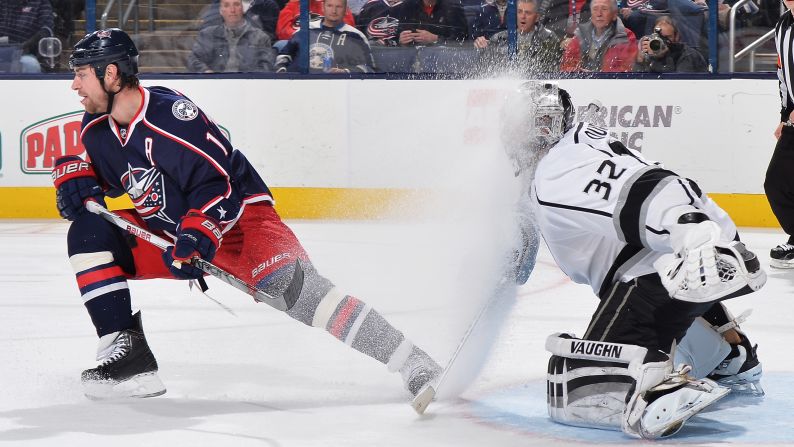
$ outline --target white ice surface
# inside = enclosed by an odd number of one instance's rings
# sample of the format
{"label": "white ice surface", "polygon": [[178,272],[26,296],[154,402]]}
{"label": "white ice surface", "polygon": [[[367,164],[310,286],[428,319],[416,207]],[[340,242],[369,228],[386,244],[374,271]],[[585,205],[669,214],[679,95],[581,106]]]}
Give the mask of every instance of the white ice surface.
{"label": "white ice surface", "polygon": [[[425,418],[413,414],[399,376],[387,372],[384,366],[352,350],[320,330],[306,327],[220,283],[210,281],[212,295],[234,310],[236,318],[178,281],[131,282],[134,306],[142,309],[145,331],[160,364],[160,374],[169,391],[163,397],[121,402],[92,402],[83,397],[79,382],[80,370],[94,365],[96,335],[82,304],[67,260],[65,236],[68,224],[58,221],[3,221],[0,230],[0,445],[41,446],[464,446],[621,445],[637,443],[616,432],[570,428],[550,423],[545,417],[544,379],[547,357],[542,344],[549,333],[563,331],[582,333],[597,302],[588,287],[573,284],[557,269],[545,248],[527,285],[519,289],[516,305],[501,324],[501,334],[491,334],[495,346],[481,373],[461,398],[432,404]],[[476,283],[488,269],[474,252],[438,253],[444,229],[407,223],[335,222],[290,222],[320,270],[348,292],[369,303],[441,362],[446,362],[481,301],[476,298],[487,288]],[[696,419],[679,437],[663,444],[708,445],[781,445],[794,443],[791,390],[794,361],[791,350],[794,328],[794,271],[769,270],[769,282],[762,292],[728,302],[736,314],[751,306],[754,315],[742,326],[759,347],[766,374],[767,398],[761,401],[730,401]],[[744,230],[744,239],[767,265],[769,248],[782,241],[779,231]]]}

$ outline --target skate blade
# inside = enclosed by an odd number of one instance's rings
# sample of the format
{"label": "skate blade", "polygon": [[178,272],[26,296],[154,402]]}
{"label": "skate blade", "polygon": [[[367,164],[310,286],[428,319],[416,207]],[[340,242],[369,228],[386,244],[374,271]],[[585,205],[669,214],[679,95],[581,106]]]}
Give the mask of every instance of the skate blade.
{"label": "skate blade", "polygon": [[783,260],[771,259],[770,262],[770,266],[774,268],[781,269],[790,269],[794,268],[794,260]]}
{"label": "skate blade", "polygon": [[431,385],[426,385],[412,400],[411,405],[418,415],[422,415],[425,411],[434,398],[436,393],[435,388]]}
{"label": "skate blade", "polygon": [[[703,410],[729,394],[731,390],[728,388],[719,386],[714,388],[710,393],[702,393],[697,400],[680,402],[677,403],[678,408],[673,411],[669,411],[664,408],[652,408],[653,404],[646,409],[643,416],[643,423],[640,424],[640,434],[642,438],[651,440],[669,437],[677,433],[689,419]],[[662,413],[674,416],[665,418]],[[650,413],[655,413],[655,417],[649,417]]]}
{"label": "skate blade", "polygon": [[759,382],[729,383],[723,383],[717,382],[721,385],[727,387],[731,389],[731,394],[736,396],[757,397],[761,397],[765,396],[765,392],[763,388]]}
{"label": "skate blade", "polygon": [[112,400],[128,398],[143,398],[159,396],[165,394],[166,388],[155,372],[136,375],[122,382],[112,381],[84,381],[83,383],[85,396],[91,400]]}

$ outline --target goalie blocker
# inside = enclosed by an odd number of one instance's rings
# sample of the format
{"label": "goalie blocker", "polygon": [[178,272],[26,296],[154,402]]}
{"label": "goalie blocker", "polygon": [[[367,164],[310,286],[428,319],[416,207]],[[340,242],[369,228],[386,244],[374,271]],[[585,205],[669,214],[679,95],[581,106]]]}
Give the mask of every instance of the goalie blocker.
{"label": "goalie blocker", "polygon": [[579,339],[567,334],[553,334],[546,340],[546,349],[553,354],[549,361],[547,380],[548,406],[549,416],[556,422],[577,426],[621,430],[630,435],[650,439],[666,437],[677,433],[688,419],[726,395],[730,390],[708,379],[696,380],[688,375],[690,368],[684,365],[674,370],[671,359],[662,352],[650,352],[641,346]]}

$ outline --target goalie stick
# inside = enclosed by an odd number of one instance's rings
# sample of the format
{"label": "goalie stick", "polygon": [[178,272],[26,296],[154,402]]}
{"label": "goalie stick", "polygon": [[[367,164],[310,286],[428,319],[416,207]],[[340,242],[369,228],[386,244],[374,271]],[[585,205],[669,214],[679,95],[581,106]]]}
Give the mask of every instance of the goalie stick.
{"label": "goalie stick", "polygon": [[[275,297],[247,283],[221,268],[199,257],[195,257],[190,261],[193,266],[248,294],[253,297],[255,301],[262,302],[282,311],[289,310],[295,303],[296,297],[288,302],[284,297]],[[111,223],[125,230],[131,234],[154,245],[164,251],[170,248],[173,244],[153,233],[130,222],[117,214],[110,211],[98,203],[90,200],[86,202],[87,210],[100,216]],[[303,273],[299,261],[296,265],[296,275]]]}

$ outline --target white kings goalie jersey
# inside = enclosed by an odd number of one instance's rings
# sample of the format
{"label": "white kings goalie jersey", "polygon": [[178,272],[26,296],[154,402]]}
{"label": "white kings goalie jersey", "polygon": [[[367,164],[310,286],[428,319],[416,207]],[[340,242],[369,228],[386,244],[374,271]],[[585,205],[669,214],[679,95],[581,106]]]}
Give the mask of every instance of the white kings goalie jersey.
{"label": "white kings goalie jersey", "polygon": [[659,163],[646,160],[636,151],[626,148],[623,144],[609,136],[607,130],[584,123],[577,123],[538,163],[529,193],[540,231],[558,265],[573,281],[590,285],[599,296],[614,283],[656,272],[652,264],[663,253],[672,252],[668,232],[682,214],[701,211],[722,228],[722,238],[729,242],[737,237],[736,227],[726,213],[704,194],[694,182],[663,168]]}

